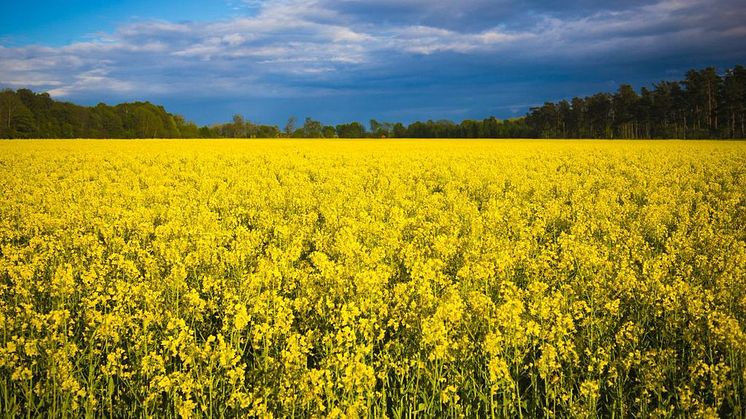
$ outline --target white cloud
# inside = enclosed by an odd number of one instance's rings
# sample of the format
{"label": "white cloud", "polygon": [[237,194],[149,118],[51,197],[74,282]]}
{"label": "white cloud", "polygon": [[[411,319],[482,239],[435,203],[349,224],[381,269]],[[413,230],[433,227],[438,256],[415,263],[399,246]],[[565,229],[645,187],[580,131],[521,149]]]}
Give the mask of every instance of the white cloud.
{"label": "white cloud", "polygon": [[49,95],[63,97],[78,93],[106,91],[110,94],[123,94],[139,92],[154,93],[161,91],[159,85],[142,85],[132,81],[118,79],[110,76],[110,70],[103,68],[96,68],[75,75],[71,82],[63,84],[57,84],[58,87],[48,90]]}

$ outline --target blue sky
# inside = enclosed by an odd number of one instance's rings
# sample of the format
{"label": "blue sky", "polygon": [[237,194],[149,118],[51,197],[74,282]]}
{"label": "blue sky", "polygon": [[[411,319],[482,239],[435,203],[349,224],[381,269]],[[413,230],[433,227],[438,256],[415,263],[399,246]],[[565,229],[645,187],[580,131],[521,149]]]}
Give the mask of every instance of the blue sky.
{"label": "blue sky", "polygon": [[225,121],[237,113],[252,121],[282,125],[289,115],[319,119],[326,123],[371,119],[408,122],[416,120],[482,118],[492,115],[505,118],[524,114],[531,105],[614,89],[627,81],[638,87],[665,79],[681,79],[687,69],[713,65],[721,69],[746,62],[746,8],[741,0],[660,0],[654,1],[528,0],[368,0],[270,0],[66,1],[1,2],[0,7],[0,87],[47,91],[57,99],[87,104],[150,100],[201,124]]}
{"label": "blue sky", "polygon": [[144,0],[112,1],[69,0],[65,1],[40,1],[18,2],[9,1],[0,6],[0,25],[6,45],[40,44],[54,46],[60,46],[83,40],[92,40],[105,33],[115,31],[118,26],[143,20],[161,19],[178,22],[201,21],[224,18],[231,15],[231,7],[227,7],[228,3],[212,1],[186,0],[180,1],[152,1]]}

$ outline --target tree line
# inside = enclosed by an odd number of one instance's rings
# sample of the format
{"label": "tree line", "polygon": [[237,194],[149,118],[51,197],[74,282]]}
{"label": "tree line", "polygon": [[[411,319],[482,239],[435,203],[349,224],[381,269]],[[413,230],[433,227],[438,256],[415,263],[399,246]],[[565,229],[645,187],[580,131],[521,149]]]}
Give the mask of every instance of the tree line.
{"label": "tree line", "polygon": [[194,123],[187,121],[181,116],[168,113],[163,107],[146,102],[126,103],[110,106],[101,103],[91,107],[81,106],[70,103],[55,101],[46,93],[35,93],[27,89],[20,89],[16,91],[6,90],[0,91],[0,138],[187,138],[199,136],[199,128]]}
{"label": "tree line", "polygon": [[[262,130],[275,133],[277,137],[298,138],[521,138],[530,138],[534,132],[524,123],[522,118],[514,120],[500,120],[494,117],[490,117],[480,121],[466,120],[458,124],[448,120],[417,122],[407,125],[397,122],[380,122],[374,119],[370,120],[367,126],[359,122],[353,122],[334,125],[324,125],[319,121],[307,117],[301,126],[295,117],[290,117],[283,130],[254,125],[249,122],[245,122],[240,116],[235,115],[231,124],[218,125],[211,128],[212,136],[232,136],[227,134],[238,132],[243,132],[252,135]],[[246,128],[241,129],[243,123]]]}
{"label": "tree line", "polygon": [[359,122],[344,123],[332,126],[307,117],[301,125],[295,117],[290,117],[283,130],[275,125],[264,125],[251,122],[240,115],[234,115],[231,122],[200,127],[181,116],[169,113],[163,107],[147,102],[124,103],[112,106],[101,103],[91,107],[53,100],[48,93],[35,93],[28,89],[6,90],[0,91],[0,138],[282,138],[503,138],[530,137],[535,134],[521,119],[503,121],[492,117],[479,121],[467,119],[459,124],[446,120],[417,122],[408,125],[370,120],[367,126]]}
{"label": "tree line", "polygon": [[366,125],[360,122],[326,125],[307,116],[301,125],[295,117],[290,117],[282,129],[276,125],[264,125],[251,122],[240,115],[234,115],[231,122],[200,127],[181,116],[169,113],[163,107],[147,102],[124,103],[111,106],[102,103],[89,107],[54,100],[46,93],[35,93],[27,89],[0,91],[0,138],[317,138],[746,138],[746,68],[738,65],[719,75],[714,67],[688,71],[684,81],[661,81],[650,88],[642,87],[639,93],[629,84],[622,84],[616,93],[599,93],[586,97],[546,103],[542,106],[531,108],[525,117],[503,120],[491,117],[480,120],[467,120],[457,123],[447,120],[419,121],[406,125],[400,122],[384,122],[373,119]]}
{"label": "tree line", "polygon": [[539,138],[682,138],[746,138],[746,69],[739,64],[720,75],[714,67],[688,71],[684,81],[663,81],[655,84],[650,88],[642,87],[638,93],[628,84],[621,85],[615,93],[598,93],[591,96],[553,103],[549,101],[540,107],[531,108],[524,122],[532,128]]}

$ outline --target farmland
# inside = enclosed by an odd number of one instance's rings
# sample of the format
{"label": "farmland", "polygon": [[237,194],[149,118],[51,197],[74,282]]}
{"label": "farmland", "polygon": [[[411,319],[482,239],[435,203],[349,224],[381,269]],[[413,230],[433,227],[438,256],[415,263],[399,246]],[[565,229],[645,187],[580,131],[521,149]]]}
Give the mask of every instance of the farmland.
{"label": "farmland", "polygon": [[0,141],[0,410],[8,416],[301,416],[606,416],[744,416],[746,412],[746,142],[682,141],[220,140]]}

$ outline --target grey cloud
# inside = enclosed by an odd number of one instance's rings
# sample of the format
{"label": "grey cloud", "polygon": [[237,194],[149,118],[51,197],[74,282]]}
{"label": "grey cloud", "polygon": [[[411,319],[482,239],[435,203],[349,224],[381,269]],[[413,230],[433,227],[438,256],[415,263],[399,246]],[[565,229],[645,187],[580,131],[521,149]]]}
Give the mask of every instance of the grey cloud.
{"label": "grey cloud", "polygon": [[517,30],[529,25],[534,25],[547,14],[561,18],[575,18],[601,12],[612,12],[642,6],[651,2],[640,0],[630,0],[622,1],[616,0],[599,2],[592,0],[556,1],[474,0],[447,0],[434,2],[427,0],[380,0],[376,1],[358,0],[324,0],[320,3],[325,7],[336,11],[345,18],[353,21],[380,24],[411,24],[433,26],[469,32],[477,32],[497,26],[502,26]]}

